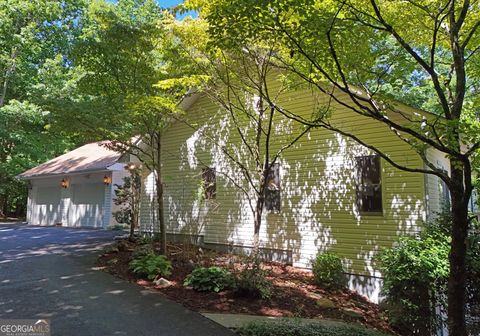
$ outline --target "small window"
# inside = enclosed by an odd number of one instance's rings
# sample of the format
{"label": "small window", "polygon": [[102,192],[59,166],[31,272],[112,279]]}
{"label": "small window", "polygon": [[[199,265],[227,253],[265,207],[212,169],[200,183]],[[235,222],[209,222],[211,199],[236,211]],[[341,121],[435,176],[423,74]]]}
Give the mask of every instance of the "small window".
{"label": "small window", "polygon": [[281,198],[280,195],[280,166],[278,162],[272,165],[267,178],[267,182],[265,190],[265,206],[266,210],[276,212],[280,211]]}
{"label": "small window", "polygon": [[216,197],[216,173],[214,168],[203,168],[202,173],[202,177],[204,184],[204,195],[205,199],[215,199]]}
{"label": "small window", "polygon": [[362,156],[356,158],[357,170],[357,187],[356,191],[357,195],[357,205],[360,212],[371,213],[382,213],[382,201],[380,157],[377,155],[372,155],[370,156]]}

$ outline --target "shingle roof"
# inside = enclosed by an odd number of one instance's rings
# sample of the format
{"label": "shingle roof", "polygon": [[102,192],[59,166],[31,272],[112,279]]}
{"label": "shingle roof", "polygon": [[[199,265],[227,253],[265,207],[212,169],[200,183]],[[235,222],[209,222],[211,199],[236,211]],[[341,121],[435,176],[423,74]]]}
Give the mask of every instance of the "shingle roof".
{"label": "shingle roof", "polygon": [[27,179],[40,176],[48,175],[67,174],[87,171],[104,170],[118,161],[121,157],[121,153],[116,152],[105,147],[108,141],[102,141],[98,142],[87,144],[26,171],[16,177],[23,179]]}

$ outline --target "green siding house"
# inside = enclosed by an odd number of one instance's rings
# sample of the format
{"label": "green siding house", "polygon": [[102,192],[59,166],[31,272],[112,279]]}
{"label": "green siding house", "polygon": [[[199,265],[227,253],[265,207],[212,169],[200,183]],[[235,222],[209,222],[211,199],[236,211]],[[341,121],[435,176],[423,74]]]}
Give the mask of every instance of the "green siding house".
{"label": "green siding house", "polygon": [[[443,195],[441,182],[435,177],[398,170],[361,145],[339,134],[315,127],[281,155],[275,168],[279,194],[274,211],[264,210],[260,236],[260,245],[264,254],[275,260],[286,261],[295,266],[308,268],[313,257],[319,252],[329,250],[336,252],[343,258],[350,275],[350,287],[373,300],[378,300],[381,276],[375,264],[375,257],[382,248],[389,247],[402,234],[415,234],[426,219],[440,209]],[[231,116],[205,94],[196,94],[184,100],[185,120],[176,122],[164,132],[162,146],[165,217],[170,239],[192,241],[229,251],[248,250],[252,247],[254,219],[248,204],[248,197],[239,187],[249,188],[238,167],[225,154],[224,148],[228,148],[247,165],[253,165],[240,141],[240,135],[233,127]],[[354,134],[364,141],[375,145],[397,162],[412,167],[423,168],[423,163],[418,155],[383,124],[358,115],[342,106],[331,102],[331,122]],[[308,118],[316,107],[327,102],[328,98],[303,89],[283,93],[280,98],[284,107]],[[153,175],[146,172],[141,212],[141,231],[153,231],[156,213]],[[272,147],[277,149],[286,144],[301,126],[280,114],[274,120]],[[446,160],[432,149],[427,154],[432,161],[447,170]],[[246,124],[244,136],[252,136]],[[417,113],[410,108],[403,107],[409,113]]]}

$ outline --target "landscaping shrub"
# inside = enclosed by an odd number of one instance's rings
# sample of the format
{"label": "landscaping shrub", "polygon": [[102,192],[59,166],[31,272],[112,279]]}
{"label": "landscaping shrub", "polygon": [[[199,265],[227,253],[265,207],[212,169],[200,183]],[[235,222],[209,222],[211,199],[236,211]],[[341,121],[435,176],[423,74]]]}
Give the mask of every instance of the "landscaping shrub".
{"label": "landscaping shrub", "polygon": [[262,270],[258,261],[252,263],[248,263],[246,267],[237,275],[236,280],[236,293],[238,296],[242,296],[265,299],[269,299],[271,295],[271,285],[270,281],[266,277],[266,272]]}
{"label": "landscaping shrub", "polygon": [[137,245],[135,249],[132,254],[132,259],[139,259],[139,258],[147,255],[151,255],[155,254],[155,252],[152,244],[140,244],[142,245]]}
{"label": "landscaping shrub", "polygon": [[148,254],[134,259],[130,262],[129,266],[132,271],[137,274],[146,276],[149,280],[153,280],[158,276],[167,276],[171,274],[172,265],[170,261],[166,259],[166,257],[162,255]]}
{"label": "landscaping shrub", "polygon": [[354,325],[342,324],[334,324],[330,323],[326,324],[316,323],[303,323],[293,320],[282,320],[277,322],[254,322],[238,329],[237,333],[242,336],[387,336],[385,334]]}
{"label": "landscaping shrub", "polygon": [[119,230],[117,231],[128,229],[129,226],[126,224],[117,224],[119,223],[112,225],[108,226],[108,229],[113,230]]}
{"label": "landscaping shrub", "polygon": [[384,277],[383,293],[386,297],[386,305],[388,312],[389,320],[393,327],[409,335],[431,335],[438,325],[435,310],[436,305],[443,306],[442,302],[437,302],[436,298],[442,297],[436,293],[444,293],[449,271],[448,257],[449,243],[447,239],[440,239],[434,236],[422,235],[421,240],[413,237],[402,237],[393,248],[384,251],[379,257],[381,271]]}
{"label": "landscaping shrub", "polygon": [[155,241],[154,237],[149,235],[144,235],[138,240],[138,244],[141,245],[153,244]]}
{"label": "landscaping shrub", "polygon": [[225,289],[234,287],[234,279],[231,273],[225,269],[220,267],[211,267],[207,268],[201,267],[194,270],[185,278],[184,282],[184,286],[191,286],[194,290],[199,291],[208,291],[219,292]]}
{"label": "landscaping shrub", "polygon": [[312,263],[312,269],[315,283],[320,286],[329,289],[337,289],[341,288],[346,287],[347,283],[347,279],[343,265],[340,257],[335,254],[330,252],[318,254]]}
{"label": "landscaping shrub", "polygon": [[[390,322],[395,329],[406,335],[431,335],[446,322],[435,310],[441,309],[444,317],[447,309],[447,284],[449,272],[448,254],[450,249],[450,239],[451,217],[448,211],[443,211],[437,215],[436,219],[426,224],[424,230],[419,237],[403,237],[398,240],[394,247],[383,251],[378,257],[380,269],[384,277],[383,293],[386,297],[385,304]],[[476,224],[472,222],[468,243],[467,261],[467,325],[472,336],[479,333],[479,321],[475,317],[480,306],[480,287],[477,282],[480,275],[480,239],[478,233],[474,228]]]}

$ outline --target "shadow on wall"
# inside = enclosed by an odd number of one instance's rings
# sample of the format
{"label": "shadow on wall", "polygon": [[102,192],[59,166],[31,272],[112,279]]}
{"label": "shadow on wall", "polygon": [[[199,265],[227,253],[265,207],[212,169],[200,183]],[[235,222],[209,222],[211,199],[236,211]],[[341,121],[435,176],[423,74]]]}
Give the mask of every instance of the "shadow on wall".
{"label": "shadow on wall", "polygon": [[[281,192],[281,210],[277,213],[264,213],[260,236],[261,246],[284,255],[283,250],[291,254],[294,265],[310,268],[311,259],[318,253],[331,250],[342,256],[350,274],[358,275],[351,278],[350,286],[371,298],[378,298],[380,281],[374,258],[382,248],[390,246],[399,235],[416,233],[420,222],[424,219],[423,182],[421,175],[401,172],[383,161],[381,167],[382,214],[361,213],[356,205],[357,167],[356,158],[372,154],[369,150],[338,134],[323,130],[311,130],[303,140],[297,143],[280,157]],[[193,120],[203,127],[187,132],[182,128],[183,138],[175,136],[168,137],[168,132],[181,133],[174,125],[167,133],[168,141],[164,146],[165,164],[164,168],[166,216],[170,232],[179,234],[203,236],[205,242],[230,246],[251,246],[253,234],[253,215],[248,202],[255,199],[255,194],[245,179],[240,167],[225,155],[226,148],[252,172],[252,177],[256,179],[254,162],[249,159],[248,150],[231,130],[231,119],[220,111],[203,120]],[[202,199],[201,178],[201,169],[214,166],[217,175],[217,194],[214,200]],[[292,130],[291,120],[276,120],[273,148],[277,149],[284,144]],[[396,143],[391,153],[399,163],[419,164],[419,159],[404,145]],[[146,179],[145,192],[148,204],[154,203],[154,191],[150,174]],[[144,224],[145,229],[154,230],[151,225],[155,212],[148,205],[144,211],[150,213]],[[369,136],[370,129],[358,131],[360,136]]]}

